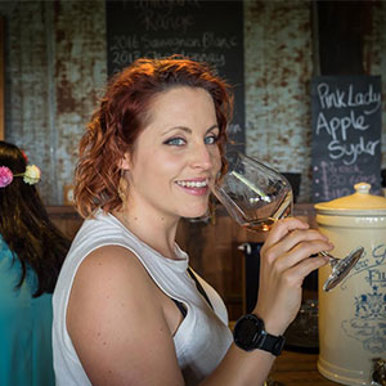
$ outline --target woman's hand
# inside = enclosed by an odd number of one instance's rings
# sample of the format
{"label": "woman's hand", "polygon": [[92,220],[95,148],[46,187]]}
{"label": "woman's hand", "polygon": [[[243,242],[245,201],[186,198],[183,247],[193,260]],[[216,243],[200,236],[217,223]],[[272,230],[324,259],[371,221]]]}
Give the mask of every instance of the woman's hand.
{"label": "woman's hand", "polygon": [[302,284],[305,277],[314,270],[319,268],[327,263],[328,259],[324,257],[309,257],[323,250],[331,250],[333,246],[326,237],[316,230],[309,229],[309,225],[296,218],[288,218],[279,221],[273,226],[260,252],[260,281],[257,304],[254,312],[264,320],[267,332],[276,335],[283,334],[285,330],[294,319],[300,307],[302,296]]}

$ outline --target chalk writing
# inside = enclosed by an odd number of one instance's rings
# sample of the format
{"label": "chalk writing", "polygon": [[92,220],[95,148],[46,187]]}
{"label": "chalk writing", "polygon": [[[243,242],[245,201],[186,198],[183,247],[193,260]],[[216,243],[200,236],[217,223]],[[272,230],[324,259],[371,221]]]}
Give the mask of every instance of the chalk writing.
{"label": "chalk writing", "polygon": [[[381,90],[379,77],[360,76],[356,77],[318,77],[313,82],[313,148],[312,152],[313,174],[313,196],[316,201],[326,201],[353,193],[353,185],[357,182],[367,182],[372,184],[372,194],[376,194],[380,189],[380,164],[381,142],[380,138],[381,126],[380,118],[381,114]],[[339,169],[339,165],[353,168],[349,169]]]}
{"label": "chalk writing", "polygon": [[368,107],[363,111],[367,115],[372,114],[380,108],[381,104],[381,92],[374,92],[374,86],[370,83],[366,92],[355,92],[353,84],[349,84],[347,90],[343,90],[338,87],[332,91],[328,83],[322,83],[317,86],[318,96],[322,109],[341,108],[363,106]]}
{"label": "chalk writing", "polygon": [[143,13],[143,20],[142,22],[145,27],[145,31],[152,31],[157,32],[160,30],[168,31],[172,30],[176,31],[177,30],[185,33],[188,29],[194,25],[194,20],[193,16],[188,14],[182,15],[174,15],[171,11],[167,13],[162,14],[156,11],[148,10]]}
{"label": "chalk writing", "polygon": [[358,143],[342,144],[337,140],[331,141],[328,145],[328,149],[330,152],[330,158],[334,160],[337,159],[342,159],[345,165],[351,165],[357,161],[358,157],[362,154],[367,154],[373,156],[375,155],[376,146],[380,144],[380,140],[373,141],[369,141],[365,143],[365,139],[361,136]]}
{"label": "chalk writing", "polygon": [[348,165],[335,163],[332,161],[327,161],[321,160],[319,166],[314,166],[314,169],[317,169],[318,182],[322,187],[323,196],[328,199],[332,199],[348,195],[352,193],[352,188],[356,183],[365,181],[374,186],[376,185],[378,178],[375,174],[369,174],[367,170],[361,165],[356,164]]}
{"label": "chalk writing", "polygon": [[[136,12],[138,22],[141,26],[141,29],[154,32],[161,31],[173,31],[186,33],[189,29],[195,25],[195,18],[191,11],[193,9],[197,9],[201,6],[199,0],[135,0],[132,5]],[[175,12],[179,9],[185,10],[185,12]]]}
{"label": "chalk writing", "polygon": [[205,30],[199,37],[180,37],[176,36],[172,37],[156,37],[146,34],[139,35],[135,34],[131,35],[119,35],[113,36],[113,41],[109,48],[115,68],[121,69],[140,57],[157,58],[168,56],[176,53],[198,60],[207,62],[217,68],[224,67],[226,64],[227,50],[231,50],[238,45],[238,38],[234,35],[229,37],[213,33]]}
{"label": "chalk writing", "polygon": [[200,0],[134,0],[133,3],[135,9],[171,9],[179,7],[181,8],[192,7],[196,7],[196,8],[200,7]]}
{"label": "chalk writing", "polygon": [[369,115],[379,110],[381,103],[381,94],[373,92],[373,86],[369,84],[369,91],[366,93],[359,92],[355,94],[353,90],[353,85],[349,84],[346,98],[346,92],[337,87],[334,92],[330,92],[330,88],[326,83],[322,83],[317,87],[319,100],[323,110],[332,108],[336,109],[359,106],[367,106],[376,105],[371,109],[363,110],[363,114],[356,113],[354,109],[349,109],[347,115],[340,116],[332,115],[328,119],[323,111],[319,112],[316,124],[316,136],[326,133],[331,139],[327,147],[331,159],[342,159],[344,164],[350,165],[356,162],[359,155],[364,154],[374,156],[376,147],[380,144],[380,138],[374,141],[370,140],[366,141],[362,135],[357,143],[346,143],[350,141],[349,130],[365,131],[369,129],[370,125],[366,122],[365,115]]}

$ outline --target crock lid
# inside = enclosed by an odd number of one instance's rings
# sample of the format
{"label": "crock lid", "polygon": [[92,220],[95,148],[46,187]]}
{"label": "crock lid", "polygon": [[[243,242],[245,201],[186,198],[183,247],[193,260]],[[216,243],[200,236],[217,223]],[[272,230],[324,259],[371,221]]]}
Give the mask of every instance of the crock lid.
{"label": "crock lid", "polygon": [[354,185],[355,192],[354,194],[335,199],[331,201],[327,202],[319,203],[315,205],[315,209],[319,210],[334,211],[373,211],[378,210],[386,212],[386,198],[379,196],[371,195],[370,193],[371,185],[367,183],[362,182]]}

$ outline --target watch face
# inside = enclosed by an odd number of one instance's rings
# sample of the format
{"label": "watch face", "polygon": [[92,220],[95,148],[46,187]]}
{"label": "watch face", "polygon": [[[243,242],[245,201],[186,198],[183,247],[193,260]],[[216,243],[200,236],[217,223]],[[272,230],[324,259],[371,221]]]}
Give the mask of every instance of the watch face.
{"label": "watch face", "polygon": [[234,340],[237,346],[247,351],[255,349],[257,346],[258,340],[262,331],[264,327],[262,322],[258,318],[253,315],[246,315],[241,319],[239,320],[235,326],[234,331]]}

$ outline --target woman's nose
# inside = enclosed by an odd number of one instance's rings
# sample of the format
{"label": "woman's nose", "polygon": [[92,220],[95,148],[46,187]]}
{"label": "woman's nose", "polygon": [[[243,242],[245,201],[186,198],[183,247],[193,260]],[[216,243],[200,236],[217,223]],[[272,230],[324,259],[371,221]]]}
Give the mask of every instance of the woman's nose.
{"label": "woman's nose", "polygon": [[200,168],[206,170],[212,168],[214,163],[213,157],[214,157],[213,151],[209,151],[211,150],[205,145],[201,146],[196,146],[192,151],[191,165],[195,168]]}

